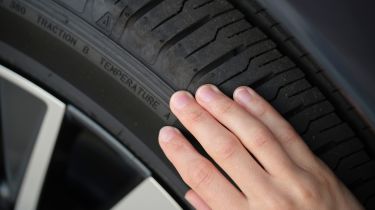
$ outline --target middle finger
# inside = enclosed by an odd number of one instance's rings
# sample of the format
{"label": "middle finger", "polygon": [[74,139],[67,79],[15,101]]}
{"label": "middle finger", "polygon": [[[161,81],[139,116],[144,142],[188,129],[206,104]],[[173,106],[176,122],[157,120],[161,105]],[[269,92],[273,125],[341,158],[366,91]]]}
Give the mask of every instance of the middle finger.
{"label": "middle finger", "polygon": [[262,123],[241,107],[235,102],[221,92],[214,85],[204,85],[197,90],[196,97],[199,104],[208,111],[221,123],[236,135],[246,147],[258,160],[270,174],[279,175],[284,175],[289,176],[290,172],[294,171],[295,165],[277,140],[275,138],[271,131]]}

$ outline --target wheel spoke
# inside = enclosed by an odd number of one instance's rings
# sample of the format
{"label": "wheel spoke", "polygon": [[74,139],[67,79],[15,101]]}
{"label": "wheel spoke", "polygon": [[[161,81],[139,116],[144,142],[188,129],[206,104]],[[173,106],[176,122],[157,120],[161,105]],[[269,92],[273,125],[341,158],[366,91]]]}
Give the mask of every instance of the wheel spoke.
{"label": "wheel spoke", "polygon": [[[65,105],[60,101],[51,95],[27,80],[17,74],[0,65],[0,77],[2,80],[2,108],[3,144],[4,146],[6,171],[7,179],[10,190],[14,194],[16,210],[27,209],[36,209],[43,184],[44,179],[61,125],[65,110]],[[32,134],[34,131],[35,135],[27,136],[28,133]]]}
{"label": "wheel spoke", "polygon": [[164,189],[160,185],[157,181],[150,177],[150,178],[146,179],[124,198],[111,209],[112,210],[138,209],[141,210],[155,209],[172,210],[183,210]]}

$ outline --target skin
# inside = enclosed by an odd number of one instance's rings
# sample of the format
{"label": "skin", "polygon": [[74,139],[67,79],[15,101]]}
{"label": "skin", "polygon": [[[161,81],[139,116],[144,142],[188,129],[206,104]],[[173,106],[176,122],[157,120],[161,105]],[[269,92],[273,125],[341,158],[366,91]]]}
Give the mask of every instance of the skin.
{"label": "skin", "polygon": [[183,179],[192,188],[186,194],[186,198],[197,210],[206,210],[210,209],[225,210],[231,209],[240,210],[254,209],[259,210],[287,209],[294,210],[320,210],[345,209],[352,210],[363,209],[355,198],[324,164],[312,153],[292,127],[271,105],[250,88],[246,87],[238,87],[233,95],[233,100],[225,95],[212,85],[204,85],[197,90],[194,98],[190,93],[183,91],[176,92],[171,98],[170,105],[171,110],[181,122],[194,136],[212,158],[234,182],[238,188],[233,185],[210,161],[198,153],[185,137],[175,128],[167,126],[161,129],[159,135],[159,143],[165,154],[175,167]]}

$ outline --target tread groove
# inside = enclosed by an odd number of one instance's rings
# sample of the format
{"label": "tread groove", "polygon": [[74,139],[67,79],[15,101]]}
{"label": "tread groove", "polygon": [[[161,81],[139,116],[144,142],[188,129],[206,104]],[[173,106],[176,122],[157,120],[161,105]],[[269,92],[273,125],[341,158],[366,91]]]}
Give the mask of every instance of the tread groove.
{"label": "tread groove", "polygon": [[317,155],[322,155],[330,151],[332,148],[349,141],[353,139],[356,139],[354,138],[356,137],[352,136],[350,137],[349,137],[340,141],[341,142],[336,142],[332,141],[332,140],[321,146],[313,152]]}
{"label": "tread groove", "polygon": [[[261,56],[265,54],[267,53],[265,53],[263,54],[261,54],[257,56],[253,56],[255,57],[249,59],[248,63],[245,69],[245,72],[249,67],[250,65],[252,60],[256,59],[256,58]],[[284,56],[281,55],[279,56],[272,61],[274,61],[279,59]],[[260,64],[258,67],[265,66],[261,64]],[[273,49],[269,51],[275,50]],[[264,39],[263,41],[265,41]]]}
{"label": "tread groove", "polygon": [[[354,165],[350,168],[348,169],[355,170],[353,169],[358,169],[362,166],[369,163],[374,162],[370,159],[367,160],[362,162],[357,164],[358,165]],[[369,178],[371,179],[375,179],[375,177],[371,177],[373,178]],[[364,182],[369,179],[364,179],[366,180],[363,180]]]}
{"label": "tread groove", "polygon": [[244,50],[244,46],[242,44],[238,46],[237,46],[231,50],[222,55],[210,63],[205,66],[201,69],[197,71],[197,72],[193,77],[189,83],[188,87],[192,84],[193,84],[200,78],[204,75],[215,69],[217,67],[234,57],[242,51]]}
{"label": "tread groove", "polygon": [[[236,77],[248,70],[249,67],[252,60],[253,60],[270,52],[274,50],[275,50],[275,48],[271,48],[271,49],[265,51],[250,57],[248,60],[248,62],[245,68],[237,73],[228,78],[229,79],[224,80],[217,85],[220,86]],[[268,40],[262,40],[261,42],[257,43],[258,44],[266,41]]]}
{"label": "tread groove", "polygon": [[152,28],[151,31],[152,32],[157,29],[157,28],[165,23],[171,19],[175,17],[182,12],[184,8],[187,1],[190,1],[188,0],[184,0],[181,4],[181,5],[177,12],[176,12],[163,20]]}
{"label": "tread groove", "polygon": [[207,23],[210,19],[209,15],[206,15],[180,32],[176,34],[171,38],[164,43],[157,54],[157,56],[154,62],[160,57],[160,55],[167,51],[177,43],[198,29],[203,25]]}
{"label": "tread groove", "polygon": [[[294,84],[300,81],[305,79],[303,76],[302,78],[298,78],[293,80],[288,81],[287,83],[280,86],[278,88],[274,97],[270,99],[269,100],[270,103],[272,103],[277,99],[279,95],[282,90],[290,85]],[[280,75],[286,72],[280,72],[282,73],[275,74],[275,76]]]}
{"label": "tread groove", "polygon": [[195,10],[205,6],[209,4],[210,4],[216,0],[209,0],[207,1],[202,3],[192,8]]}
{"label": "tread groove", "polygon": [[344,123],[341,121],[325,128],[320,130],[319,133],[325,133],[323,132],[328,131],[332,129],[340,126],[345,125],[345,123]]}
{"label": "tread groove", "polygon": [[229,39],[230,39],[234,37],[235,36],[237,36],[246,32],[252,29],[253,29],[253,27],[249,27],[247,28],[242,30],[236,33],[226,37]]}
{"label": "tread groove", "polygon": [[258,67],[262,67],[274,62],[280,59],[286,57],[282,55],[281,56],[271,59],[259,65]]}
{"label": "tread groove", "polygon": [[[327,102],[327,99],[325,98],[322,99],[317,101],[313,103],[306,106],[301,105],[283,114],[284,117],[288,119],[299,114],[305,110],[318,104],[325,102]],[[301,135],[302,135],[306,134],[302,132]]]}
{"label": "tread groove", "polygon": [[253,83],[248,85],[249,86],[250,86],[255,89],[259,88],[262,85],[266,82],[270,80],[275,77],[293,70],[298,69],[294,66],[289,68],[288,68],[276,73],[272,72],[270,72],[268,76]]}
{"label": "tread groove", "polygon": [[337,163],[334,168],[335,171],[338,170],[338,169],[340,166],[343,160],[348,158],[353,155],[357,153],[359,153],[364,149],[358,149],[356,150],[355,150],[348,154],[341,156],[337,161]]}
{"label": "tread groove", "polygon": [[288,98],[291,98],[300,94],[307,91],[316,88],[313,86],[309,86],[311,87],[307,87],[300,90],[290,95],[288,95]]}
{"label": "tread groove", "polygon": [[221,30],[223,30],[223,29],[244,19],[242,16],[241,18],[239,18],[228,23],[216,29],[215,36],[209,41],[199,47],[188,54],[184,57],[186,59],[190,57],[196,53],[197,52],[204,48],[212,43],[214,43],[217,39],[217,37]]}
{"label": "tread groove", "polygon": [[129,25],[133,25],[142,17],[157,6],[165,0],[151,0],[151,1],[146,4],[146,5],[142,7],[130,16],[129,18],[124,25],[124,27],[122,28],[126,29]]}
{"label": "tread groove", "polygon": [[[331,112],[326,113],[314,118],[309,120],[306,126],[306,129],[305,130],[301,132],[301,136],[303,136],[308,132],[309,128],[313,122],[314,123],[316,121],[325,117],[332,114],[336,114],[335,113],[334,111],[329,111]],[[319,101],[314,104],[309,105],[309,106],[313,106],[325,101],[327,100],[321,100],[323,101]]]}

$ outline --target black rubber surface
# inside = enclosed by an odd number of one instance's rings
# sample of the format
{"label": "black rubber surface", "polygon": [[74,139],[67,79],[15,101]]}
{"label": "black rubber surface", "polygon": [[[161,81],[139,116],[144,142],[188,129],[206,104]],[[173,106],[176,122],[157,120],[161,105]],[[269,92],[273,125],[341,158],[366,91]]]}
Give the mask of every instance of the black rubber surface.
{"label": "black rubber surface", "polygon": [[[238,0],[235,5],[242,5],[240,10],[226,0],[162,0],[72,1],[68,4],[56,0],[57,5],[52,8],[59,11],[54,18],[60,20],[60,24],[51,24],[48,19],[38,18],[38,25],[56,36],[67,45],[78,46],[76,39],[63,29],[61,19],[73,21],[78,17],[96,30],[87,31],[74,28],[66,29],[74,32],[75,36],[83,36],[84,32],[91,34],[96,37],[97,48],[101,48],[100,43],[109,38],[116,46],[126,50],[152,71],[148,77],[138,78],[149,89],[148,81],[155,83],[157,77],[161,78],[160,84],[165,84],[175,90],[186,89],[194,92],[201,84],[210,83],[217,85],[230,96],[234,89],[241,85],[248,85],[255,89],[276,107],[293,125],[313,151],[334,170],[338,176],[356,195],[368,209],[375,209],[375,171],[373,133],[359,117],[357,113],[328,79],[323,72],[284,30],[255,1],[249,1],[245,8]],[[138,100],[145,100],[150,110],[160,116],[168,116],[162,120],[171,122],[168,113],[163,113],[156,108],[159,98],[162,104],[167,104],[170,93],[161,88],[156,88],[155,100],[138,95]],[[101,63],[105,71],[113,73],[117,71],[112,64],[102,59]],[[115,50],[110,44],[107,48]],[[128,88],[132,88],[128,81]],[[119,82],[112,78],[114,83]]]}

